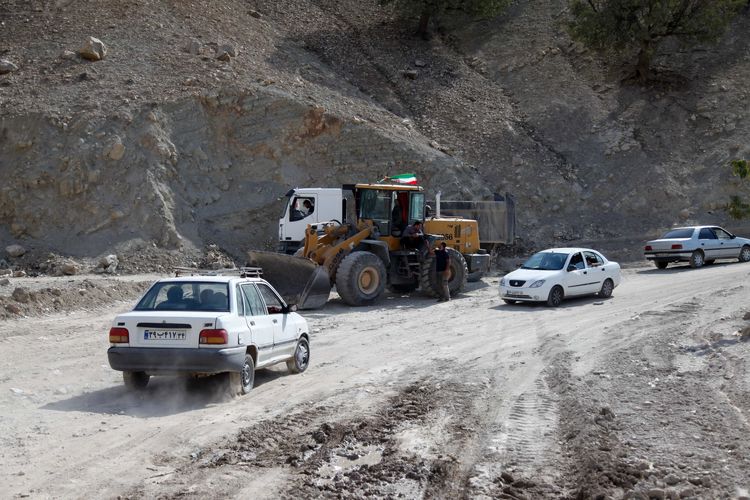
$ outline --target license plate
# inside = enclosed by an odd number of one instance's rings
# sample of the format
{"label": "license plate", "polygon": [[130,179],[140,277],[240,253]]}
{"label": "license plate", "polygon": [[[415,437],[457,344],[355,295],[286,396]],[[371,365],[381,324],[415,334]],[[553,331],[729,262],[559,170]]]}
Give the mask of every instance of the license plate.
{"label": "license plate", "polygon": [[525,295],[521,292],[513,292],[509,291],[505,294],[508,296],[520,296]]}
{"label": "license plate", "polygon": [[186,332],[182,330],[153,330],[145,329],[144,332],[144,340],[184,340],[186,337]]}

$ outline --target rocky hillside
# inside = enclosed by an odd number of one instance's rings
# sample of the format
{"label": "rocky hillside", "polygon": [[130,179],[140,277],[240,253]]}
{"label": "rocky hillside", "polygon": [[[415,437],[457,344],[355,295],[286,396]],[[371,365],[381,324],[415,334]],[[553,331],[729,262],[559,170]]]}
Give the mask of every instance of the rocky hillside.
{"label": "rocky hillside", "polygon": [[[646,88],[625,83],[619,67],[573,44],[563,29],[566,0],[519,1],[498,18],[481,21],[454,19],[427,42],[413,36],[415,19],[400,19],[375,1],[227,0],[222,2],[178,0],[7,0],[0,5],[0,58],[11,63],[0,81],[0,242],[82,257],[157,248],[190,255],[211,242],[239,257],[247,248],[274,248],[280,197],[292,186],[332,187],[347,182],[376,180],[384,174],[415,170],[429,191],[441,190],[452,198],[489,199],[494,192],[511,192],[516,198],[520,237],[534,245],[646,236],[678,221],[731,223],[721,208],[731,194],[749,191],[729,175],[729,159],[750,156],[747,82],[750,77],[750,16],[744,13],[719,45],[687,51],[678,47],[657,59],[660,80]],[[90,36],[106,44],[106,57],[94,62],[79,53]]]}

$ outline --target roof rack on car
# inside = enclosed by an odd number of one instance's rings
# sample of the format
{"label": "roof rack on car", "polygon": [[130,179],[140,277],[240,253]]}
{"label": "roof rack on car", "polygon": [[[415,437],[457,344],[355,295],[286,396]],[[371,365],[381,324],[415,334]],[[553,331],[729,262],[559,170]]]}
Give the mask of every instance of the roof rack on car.
{"label": "roof rack on car", "polygon": [[244,267],[234,268],[212,269],[206,269],[187,267],[181,267],[177,266],[174,268],[175,272],[175,277],[200,275],[205,276],[233,276],[235,275],[241,277],[262,277],[262,268],[258,267]]}

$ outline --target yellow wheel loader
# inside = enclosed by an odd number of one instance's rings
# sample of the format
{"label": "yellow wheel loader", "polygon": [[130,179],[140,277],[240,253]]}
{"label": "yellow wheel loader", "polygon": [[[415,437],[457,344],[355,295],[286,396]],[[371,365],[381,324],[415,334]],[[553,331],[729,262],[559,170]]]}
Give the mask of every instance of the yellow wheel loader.
{"label": "yellow wheel loader", "polygon": [[[332,220],[308,225],[302,245],[293,256],[268,252],[248,251],[249,265],[263,268],[263,277],[274,285],[287,301],[305,309],[317,308],[325,304],[333,285],[346,304],[358,306],[371,304],[380,297],[386,287],[393,292],[409,292],[419,288],[430,296],[439,295],[440,283],[436,273],[432,245],[437,241],[445,241],[450,255],[449,291],[453,295],[462,291],[470,274],[476,279],[489,269],[490,255],[480,249],[477,221],[455,217],[433,217],[426,213],[424,192],[421,186],[397,184],[353,184],[342,187],[338,211],[332,212]],[[424,221],[425,244],[420,248],[403,248],[402,231],[415,221]],[[325,208],[306,203],[307,212],[302,210],[300,200],[290,196],[286,210],[304,218],[304,214]],[[310,200],[323,200],[309,195],[315,189],[306,189]],[[319,189],[330,194],[331,189]]]}

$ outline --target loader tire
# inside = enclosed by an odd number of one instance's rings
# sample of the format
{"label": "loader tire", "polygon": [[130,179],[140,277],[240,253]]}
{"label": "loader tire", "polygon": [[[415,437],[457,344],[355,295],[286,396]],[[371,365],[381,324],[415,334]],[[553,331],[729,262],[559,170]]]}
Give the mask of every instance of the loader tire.
{"label": "loader tire", "polygon": [[371,304],[380,297],[384,290],[386,283],[386,269],[381,259],[371,252],[363,251],[357,251],[346,256],[341,263],[336,273],[336,288],[343,301],[352,306],[362,306]]}
{"label": "loader tire", "polygon": [[[447,248],[450,258],[449,268],[450,274],[448,285],[450,295],[453,296],[463,291],[467,282],[468,270],[466,262],[462,254],[453,248]],[[428,295],[434,297],[440,296],[441,283],[437,276],[436,269],[436,264],[434,256],[428,256],[425,260],[420,271],[420,286],[422,291]]]}

